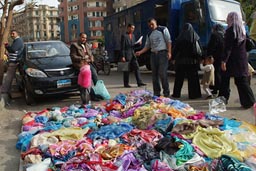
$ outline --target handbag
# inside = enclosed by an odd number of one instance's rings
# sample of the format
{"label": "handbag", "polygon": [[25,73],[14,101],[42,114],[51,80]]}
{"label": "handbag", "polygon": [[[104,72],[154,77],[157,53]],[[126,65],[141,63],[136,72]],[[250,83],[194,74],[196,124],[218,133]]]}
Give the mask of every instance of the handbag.
{"label": "handbag", "polygon": [[118,62],[117,71],[122,72],[131,70],[130,69],[129,65],[130,67],[130,62]]}
{"label": "handbag", "polygon": [[102,97],[106,100],[109,100],[111,97],[106,87],[105,86],[104,82],[102,81],[104,80],[98,80],[95,86],[92,87],[93,90],[96,95],[100,95]]}
{"label": "handbag", "polygon": [[195,57],[201,57],[202,55],[202,51],[198,41],[196,41],[193,46],[193,50]]}
{"label": "handbag", "polygon": [[255,43],[252,38],[248,37],[246,39],[246,50],[247,52],[250,51],[255,48]]}

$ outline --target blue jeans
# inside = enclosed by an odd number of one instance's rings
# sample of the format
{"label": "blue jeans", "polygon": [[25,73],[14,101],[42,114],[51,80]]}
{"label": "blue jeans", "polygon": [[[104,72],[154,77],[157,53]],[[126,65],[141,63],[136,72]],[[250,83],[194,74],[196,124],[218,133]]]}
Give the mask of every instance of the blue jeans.
{"label": "blue jeans", "polygon": [[163,95],[166,97],[169,97],[170,93],[169,86],[167,70],[168,70],[168,62],[167,51],[165,50],[163,51],[159,51],[156,53],[152,52],[151,55],[151,61],[152,77],[153,89],[154,95],[159,96],[160,96],[161,91],[160,82],[161,81],[163,91]]}

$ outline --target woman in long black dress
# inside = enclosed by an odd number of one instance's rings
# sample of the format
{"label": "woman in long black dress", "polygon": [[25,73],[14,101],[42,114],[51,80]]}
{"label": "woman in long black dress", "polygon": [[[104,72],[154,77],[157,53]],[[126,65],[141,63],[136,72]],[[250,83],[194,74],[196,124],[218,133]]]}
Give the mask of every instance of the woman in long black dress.
{"label": "woman in long black dress", "polygon": [[185,77],[187,77],[188,81],[188,93],[189,99],[194,99],[199,98],[203,95],[201,95],[201,91],[198,72],[200,61],[201,56],[195,53],[194,46],[195,48],[195,43],[199,41],[199,37],[198,35],[194,30],[191,24],[187,23],[186,22],[183,28],[176,41],[175,47],[174,48],[173,55],[175,63],[175,80],[173,92],[172,97],[177,98],[181,97],[181,91]]}
{"label": "woman in long black dress", "polygon": [[245,29],[240,16],[235,12],[230,12],[227,17],[227,21],[228,27],[225,33],[224,50],[224,54],[222,59],[221,68],[224,72],[220,90],[219,96],[224,96],[228,102],[230,94],[230,77],[234,77],[236,87],[238,91],[240,102],[243,108],[248,108],[252,107],[255,101],[254,95],[248,81],[248,61],[246,51],[246,34]]}

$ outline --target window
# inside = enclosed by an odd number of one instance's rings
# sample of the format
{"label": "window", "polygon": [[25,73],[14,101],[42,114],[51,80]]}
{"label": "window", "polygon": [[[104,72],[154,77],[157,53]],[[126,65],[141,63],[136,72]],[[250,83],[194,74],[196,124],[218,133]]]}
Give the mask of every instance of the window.
{"label": "window", "polygon": [[102,36],[102,31],[98,31],[100,30],[96,31],[96,36]]}
{"label": "window", "polygon": [[102,23],[101,25],[101,21],[97,20],[96,22],[95,20],[95,26],[97,27],[101,27]]}
{"label": "window", "polygon": [[142,11],[138,10],[134,13],[134,22],[140,22],[141,20],[141,12]]}
{"label": "window", "polygon": [[119,27],[125,27],[126,25],[126,21],[125,16],[120,16],[118,19],[118,23]]}
{"label": "window", "polygon": [[112,26],[111,23],[108,23],[107,26],[107,31],[111,31],[112,30]]}
{"label": "window", "polygon": [[78,19],[78,15],[73,15],[72,18],[72,20]]}

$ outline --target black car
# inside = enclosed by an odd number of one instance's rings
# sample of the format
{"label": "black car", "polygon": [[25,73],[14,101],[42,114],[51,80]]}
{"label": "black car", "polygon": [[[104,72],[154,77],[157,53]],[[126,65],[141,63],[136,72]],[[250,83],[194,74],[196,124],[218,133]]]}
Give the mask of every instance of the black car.
{"label": "black car", "polygon": [[69,54],[70,51],[66,44],[60,41],[40,41],[36,42],[27,42],[24,46],[23,57],[21,61],[19,66],[21,87],[23,89],[25,98],[27,104],[31,105],[30,104],[34,103],[35,98],[41,97],[43,96],[69,92],[78,90],[77,78],[78,78],[76,73],[72,66],[72,62]]}

